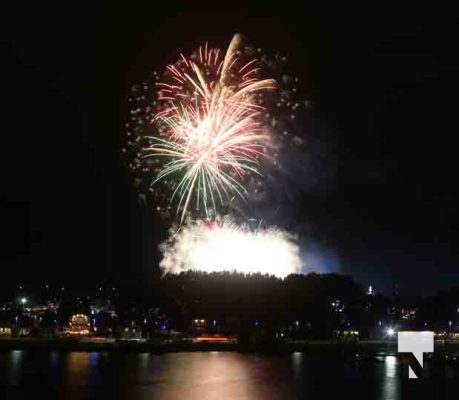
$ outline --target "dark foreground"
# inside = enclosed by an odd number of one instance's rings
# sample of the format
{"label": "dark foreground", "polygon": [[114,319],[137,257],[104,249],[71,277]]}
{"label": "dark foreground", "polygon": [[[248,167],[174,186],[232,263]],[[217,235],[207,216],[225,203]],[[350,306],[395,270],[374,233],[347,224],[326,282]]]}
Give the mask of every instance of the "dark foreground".
{"label": "dark foreground", "polygon": [[353,399],[398,400],[457,399],[459,394],[459,366],[446,362],[441,358],[426,361],[420,379],[407,379],[407,366],[398,356],[382,353],[360,358],[354,353],[331,352],[305,353],[301,352],[283,353],[197,352],[160,354],[108,351],[86,352],[58,352],[35,347],[27,350],[16,350],[0,351],[0,399],[91,399],[224,400]]}

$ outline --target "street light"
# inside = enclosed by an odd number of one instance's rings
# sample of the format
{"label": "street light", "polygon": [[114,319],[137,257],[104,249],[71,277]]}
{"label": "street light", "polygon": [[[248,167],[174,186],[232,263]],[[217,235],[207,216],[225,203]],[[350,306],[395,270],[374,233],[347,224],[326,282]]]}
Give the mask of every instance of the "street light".
{"label": "street light", "polygon": [[20,300],[20,302],[23,306],[24,305],[27,303],[27,299],[26,297],[22,297]]}
{"label": "street light", "polygon": [[395,332],[396,331],[392,328],[388,328],[386,332],[389,337],[390,337],[394,336]]}

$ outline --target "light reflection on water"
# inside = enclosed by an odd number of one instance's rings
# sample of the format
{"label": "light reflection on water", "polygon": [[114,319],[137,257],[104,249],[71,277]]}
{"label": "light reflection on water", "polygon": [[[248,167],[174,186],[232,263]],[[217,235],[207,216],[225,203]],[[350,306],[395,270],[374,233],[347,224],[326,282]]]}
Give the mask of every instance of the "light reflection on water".
{"label": "light reflection on water", "polygon": [[292,354],[292,367],[295,378],[299,378],[301,374],[301,369],[302,365],[303,357],[304,356],[302,352],[295,352],[293,353]]}
{"label": "light reflection on water", "polygon": [[397,377],[397,373],[399,370],[399,366],[398,359],[394,356],[386,356],[384,360],[384,369],[382,387],[382,399],[391,399],[395,400],[400,398],[400,381]]}
{"label": "light reflection on water", "polygon": [[73,352],[65,355],[65,364],[62,382],[63,383],[62,388],[61,397],[67,399],[78,399],[86,397],[90,368],[89,360],[90,354],[83,352]]}
{"label": "light reflection on water", "polygon": [[[283,355],[247,354],[232,352],[220,352],[172,353],[161,355],[128,353],[42,352],[11,351],[0,354],[0,385],[7,388],[7,396],[2,396],[0,391],[0,398],[32,398],[25,392],[33,393],[34,398],[82,399],[95,398],[182,400],[273,400],[302,399],[315,400],[335,397],[338,392],[342,398],[365,398],[385,400],[399,400],[408,398],[427,399],[426,395],[420,386],[408,381],[402,371],[404,367],[399,358],[392,355],[384,355],[362,359],[354,356],[344,357],[338,354],[315,355],[298,352]],[[459,391],[459,383],[455,380],[450,380],[453,384],[452,390],[456,396]],[[445,372],[435,386],[448,388],[444,384]],[[424,384],[432,381],[425,379]]]}
{"label": "light reflection on water", "polygon": [[18,385],[20,381],[22,374],[22,363],[24,352],[20,350],[14,350],[10,352],[9,375],[9,379],[13,385]]}

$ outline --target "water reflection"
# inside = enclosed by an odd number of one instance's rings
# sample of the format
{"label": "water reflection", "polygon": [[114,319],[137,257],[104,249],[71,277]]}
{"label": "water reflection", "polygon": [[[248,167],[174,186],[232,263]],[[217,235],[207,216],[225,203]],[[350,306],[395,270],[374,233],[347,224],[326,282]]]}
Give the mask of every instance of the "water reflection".
{"label": "water reflection", "polygon": [[[420,384],[404,377],[402,364],[398,357],[385,355],[363,357],[347,356],[336,354],[313,354],[299,353],[270,355],[266,354],[247,354],[231,352],[193,353],[174,353],[159,355],[116,352],[110,353],[59,353],[13,351],[0,354],[0,387],[6,383],[8,398],[46,398],[69,399],[106,398],[146,400],[156,399],[167,400],[272,400],[303,399],[314,400],[336,398],[337,393],[344,398],[368,398],[380,400],[403,400],[413,398],[426,399],[435,392],[431,390],[417,390]],[[436,379],[437,387],[447,388],[444,382],[446,366],[442,364],[435,367],[435,371],[443,381]],[[451,379],[451,393],[457,396],[459,389],[459,380]],[[434,382],[428,376],[423,382]],[[26,394],[21,388],[30,388]],[[449,368],[457,370],[453,364]]]}
{"label": "water reflection", "polygon": [[72,352],[67,355],[66,362],[66,379],[73,380],[73,382],[83,385],[86,384],[90,354],[91,353],[81,352]]}
{"label": "water reflection", "polygon": [[66,355],[66,359],[65,368],[62,381],[62,398],[69,399],[81,399],[87,396],[88,380],[90,353],[82,352],[71,352]]}
{"label": "water reflection", "polygon": [[383,379],[382,386],[382,393],[381,400],[395,400],[399,399],[401,395],[400,380],[397,375],[399,364],[397,357],[393,356],[386,356],[384,359],[384,372],[382,375]]}
{"label": "water reflection", "polygon": [[150,354],[148,353],[141,353],[140,355],[139,353],[139,358],[140,368],[144,369],[148,368],[148,367],[150,360]]}
{"label": "water reflection", "polygon": [[61,362],[62,364],[61,354],[58,352],[50,352],[48,358],[48,364],[49,368],[47,370],[47,375],[48,379],[46,379],[50,382],[57,382],[60,380],[60,376],[62,372]]}
{"label": "water reflection", "polygon": [[296,378],[300,377],[301,373],[302,363],[303,357],[303,353],[299,352],[295,352],[293,353],[292,354],[292,367],[294,375]]}
{"label": "water reflection", "polygon": [[49,353],[49,363],[52,368],[57,367],[57,366],[59,362],[59,353],[55,351]]}
{"label": "water reflection", "polygon": [[202,353],[194,353],[184,354],[169,354],[163,356],[164,369],[159,370],[152,376],[155,384],[145,389],[139,399],[148,398],[153,392],[156,398],[169,399],[207,400],[214,399],[263,398],[264,394],[260,392],[259,379],[254,376],[245,357],[235,353],[216,353],[212,354]]}
{"label": "water reflection", "polygon": [[398,361],[397,357],[393,356],[386,356],[385,359],[385,374],[384,374],[386,378],[395,378],[397,373],[397,369]]}
{"label": "water reflection", "polygon": [[23,366],[24,350],[14,350],[10,352],[9,373],[9,381],[14,385],[19,385],[22,376],[23,370]]}

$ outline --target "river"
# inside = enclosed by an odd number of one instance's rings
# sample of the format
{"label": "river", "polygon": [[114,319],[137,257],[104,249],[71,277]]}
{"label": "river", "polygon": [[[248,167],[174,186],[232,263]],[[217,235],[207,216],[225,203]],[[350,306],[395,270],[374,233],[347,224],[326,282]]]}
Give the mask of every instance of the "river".
{"label": "river", "polygon": [[270,400],[303,399],[313,400],[339,398],[352,400],[358,398],[381,400],[430,399],[459,399],[459,368],[445,363],[424,362],[423,376],[419,379],[408,379],[404,364],[394,355],[376,355],[363,359],[353,356],[344,356],[337,354],[311,355],[304,353],[296,353],[279,355],[229,352],[197,352],[154,355],[147,353],[109,352],[53,352],[29,349],[0,352],[0,399],[62,399],[197,400]]}

